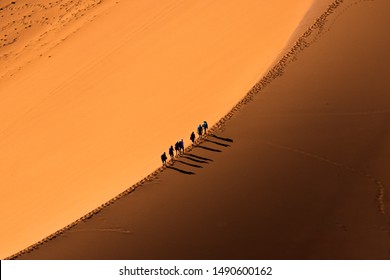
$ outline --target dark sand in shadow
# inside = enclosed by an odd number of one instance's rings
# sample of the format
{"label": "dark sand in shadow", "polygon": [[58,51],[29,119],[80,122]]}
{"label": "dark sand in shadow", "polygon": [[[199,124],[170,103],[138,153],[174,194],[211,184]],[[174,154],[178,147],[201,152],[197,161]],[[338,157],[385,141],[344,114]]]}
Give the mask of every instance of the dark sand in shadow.
{"label": "dark sand in shadow", "polygon": [[[388,35],[390,2],[385,0],[359,2],[346,0],[339,7],[330,9],[328,14],[317,22],[311,30],[260,84],[253,94],[224,118],[210,139],[235,144],[221,150],[215,149],[215,144],[206,141],[195,147],[188,156],[211,163],[198,169],[195,176],[181,176],[182,170],[168,167],[180,172],[162,172],[157,175],[157,184],[144,185],[105,208],[88,220],[77,225],[28,253],[21,255],[19,259],[390,259],[390,218],[389,214],[390,158],[390,85],[388,75],[390,40]],[[109,231],[95,231],[91,229],[110,227],[104,220],[118,228],[131,231],[132,235]],[[84,228],[92,231],[81,232]]]}

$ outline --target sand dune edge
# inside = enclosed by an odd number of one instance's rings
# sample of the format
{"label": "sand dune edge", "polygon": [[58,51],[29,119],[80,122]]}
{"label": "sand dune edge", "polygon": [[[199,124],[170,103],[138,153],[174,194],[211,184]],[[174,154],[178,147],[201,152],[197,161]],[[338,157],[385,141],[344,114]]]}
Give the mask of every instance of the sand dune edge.
{"label": "sand dune edge", "polygon": [[[343,4],[344,0],[335,0],[315,21],[299,38],[287,53],[267,72],[237,104],[224,116],[215,124],[210,128],[205,138],[201,140],[197,140],[196,144],[200,144],[206,140],[208,135],[210,135],[214,132],[223,130],[225,125],[237,112],[241,110],[254,99],[255,95],[259,93],[275,79],[282,76],[286,67],[297,59],[298,55],[312,44],[326,31],[324,27],[328,21],[328,17],[338,8]],[[145,177],[141,180],[105,203],[68,225],[26,248],[4,259],[6,260],[17,259],[17,258],[38,248],[45,243],[57,237],[66,231],[72,228],[81,222],[87,220],[121,198],[131,193],[147,182],[153,181],[160,173],[164,171],[165,167],[159,167],[153,172]],[[185,150],[186,153],[191,151],[193,147],[187,147]],[[381,195],[376,198],[381,205],[380,199],[382,197],[383,199],[383,192]]]}

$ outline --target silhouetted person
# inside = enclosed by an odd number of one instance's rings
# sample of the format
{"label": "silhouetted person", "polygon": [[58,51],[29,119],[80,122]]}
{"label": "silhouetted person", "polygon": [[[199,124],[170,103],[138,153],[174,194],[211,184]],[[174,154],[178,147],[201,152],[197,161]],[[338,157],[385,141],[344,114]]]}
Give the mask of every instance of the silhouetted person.
{"label": "silhouetted person", "polygon": [[179,147],[179,142],[176,142],[175,144],[175,148],[176,156],[178,153],[180,148]]}
{"label": "silhouetted person", "polygon": [[202,125],[202,126],[204,130],[204,134],[206,134],[207,133],[208,125],[206,121],[204,121]]}
{"label": "silhouetted person", "polygon": [[167,158],[165,151],[161,156],[161,161],[162,159],[163,166],[166,166],[166,162]]}
{"label": "silhouetted person", "polygon": [[202,136],[202,130],[203,130],[201,125],[199,125],[197,129],[197,131],[200,139]]}
{"label": "silhouetted person", "polygon": [[174,149],[172,145],[171,145],[169,149],[169,154],[171,158],[171,160],[173,160],[174,154]]}
{"label": "silhouetted person", "polygon": [[194,145],[195,137],[196,137],[194,132],[192,132],[190,138],[191,142],[192,140],[192,145]]}
{"label": "silhouetted person", "polygon": [[182,154],[184,154],[184,141],[182,138],[181,141],[179,143],[179,148]]}

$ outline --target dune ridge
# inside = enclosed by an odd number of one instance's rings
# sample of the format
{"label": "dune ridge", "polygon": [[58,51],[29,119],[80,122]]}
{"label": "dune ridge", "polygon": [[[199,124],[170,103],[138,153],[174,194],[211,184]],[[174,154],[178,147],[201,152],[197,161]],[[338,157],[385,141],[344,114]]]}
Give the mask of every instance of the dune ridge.
{"label": "dune ridge", "polygon": [[[240,110],[218,131],[207,136],[207,140],[179,159],[169,168],[131,195],[125,197],[36,250],[19,258],[26,259],[372,259],[389,259],[389,204],[388,187],[390,178],[388,172],[390,150],[389,141],[389,86],[387,82],[386,70],[390,60],[388,53],[390,42],[386,36],[388,23],[387,16],[390,6],[386,0],[379,0],[368,2],[344,0],[346,9],[337,9],[324,28],[328,31],[301,54],[295,62],[291,63],[280,78],[273,80],[244,110]],[[385,215],[378,206],[378,185],[367,177],[363,173],[379,180],[384,188]],[[320,6],[315,5],[305,19],[307,26],[323,11],[324,6],[322,1]],[[332,30],[325,27],[333,23]]]}
{"label": "dune ridge", "polygon": [[[329,17],[336,10],[343,6],[344,0],[337,0],[328,6],[328,7],[302,35],[295,43],[291,49],[279,60],[276,63],[251,89],[231,110],[209,129],[208,135],[212,135],[214,132],[223,131],[225,125],[236,113],[240,111],[248,104],[253,101],[254,97],[262,91],[266,87],[276,79],[282,76],[286,68],[297,59],[301,52],[317,41],[328,29],[323,29],[328,22]],[[72,228],[81,222],[87,220],[121,198],[129,194],[147,182],[152,182],[162,172],[167,168],[161,167],[150,174],[118,195],[77,220],[34,244],[6,258],[7,259],[15,259],[38,248],[45,243],[54,239],[66,231]],[[378,198],[379,208],[381,212],[385,213],[383,202],[384,189],[380,181],[368,174],[365,174],[352,168],[345,166],[350,171],[367,177],[378,185]],[[295,149],[294,152],[302,153],[306,153],[307,156],[314,157],[328,163],[336,165],[341,165],[319,156],[311,154]],[[184,150],[187,153],[191,151],[193,147],[188,147]],[[199,144],[205,141],[205,139],[195,141]],[[387,112],[389,110],[384,110],[377,113]],[[285,149],[290,149],[292,148],[280,146]],[[362,1],[373,1],[371,0],[359,0]],[[368,112],[361,112],[364,114]],[[270,144],[275,145],[274,143]]]}
{"label": "dune ridge", "polygon": [[[270,2],[247,0],[243,6],[235,1],[220,2],[167,0],[156,2],[152,0],[140,1],[125,1],[105,0],[78,21],[71,22],[65,31],[78,30],[41,57],[37,49],[23,57],[36,58],[12,77],[5,77],[0,84],[0,108],[1,152],[4,156],[0,166],[2,186],[6,193],[0,200],[2,208],[0,219],[4,225],[1,248],[5,255],[23,248],[77,219],[121,192],[160,166],[159,154],[175,139],[184,138],[199,119],[214,123],[229,110],[255,83],[273,61],[310,6],[311,0],[300,0],[290,4],[280,0]],[[91,22],[86,21],[99,11],[104,11]],[[114,4],[107,12],[103,3]],[[60,34],[53,34],[55,40],[63,38]],[[49,0],[37,0],[33,2],[51,3]]]}

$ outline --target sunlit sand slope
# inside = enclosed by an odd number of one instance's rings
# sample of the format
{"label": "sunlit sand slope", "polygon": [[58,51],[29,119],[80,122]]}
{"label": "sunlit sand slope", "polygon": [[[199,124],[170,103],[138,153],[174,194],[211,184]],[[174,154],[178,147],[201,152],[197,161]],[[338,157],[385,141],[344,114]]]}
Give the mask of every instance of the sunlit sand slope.
{"label": "sunlit sand slope", "polygon": [[132,185],[158,167],[160,154],[180,138],[188,139],[190,131],[204,119],[214,123],[233,106],[252,87],[283,48],[310,5],[310,0],[290,1],[176,1],[17,1],[13,4],[2,1],[1,69],[0,88],[0,179],[2,194],[0,200],[1,210],[0,256],[5,257],[39,240],[90,211]]}
{"label": "sunlit sand slope", "polygon": [[338,7],[328,9],[280,61],[228,115],[221,120],[207,139],[181,157],[171,166],[133,192],[58,235],[52,240],[47,240],[22,258],[149,259],[252,259],[390,259],[390,174],[388,170],[390,163],[390,87],[388,75],[390,40],[388,36],[390,4],[388,0],[366,1],[338,1]]}

